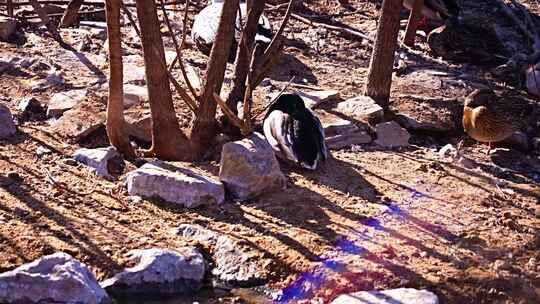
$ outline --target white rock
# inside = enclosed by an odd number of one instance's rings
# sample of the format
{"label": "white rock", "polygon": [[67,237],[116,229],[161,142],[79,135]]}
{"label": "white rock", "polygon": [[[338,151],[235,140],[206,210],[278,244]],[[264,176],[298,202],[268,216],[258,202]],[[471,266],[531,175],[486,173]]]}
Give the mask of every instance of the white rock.
{"label": "white rock", "polygon": [[113,147],[108,147],[106,148],[102,148],[92,149],[82,148],[75,151],[73,158],[77,161],[86,165],[87,166],[98,175],[107,179],[114,179],[114,176],[121,175],[125,167],[125,164],[123,159],[119,152]]}
{"label": "white rock", "polygon": [[367,96],[358,96],[339,103],[336,110],[354,119],[362,121],[366,121],[370,119],[374,119],[379,120],[383,118],[384,113],[383,108],[376,103],[373,99]]}
{"label": "white rock", "polygon": [[16,128],[13,119],[13,117],[8,107],[2,104],[0,104],[0,139],[4,139],[9,137],[15,134],[16,132]]}
{"label": "white rock", "polygon": [[2,16],[0,16],[0,40],[5,41],[7,41],[11,35],[15,32],[17,25],[17,20],[13,18]]}
{"label": "white rock", "polygon": [[234,197],[240,200],[247,200],[268,191],[284,188],[285,184],[285,178],[283,174],[280,170],[279,165],[272,148],[261,134],[255,132],[252,136],[240,141],[226,143],[222,148],[221,163],[219,177]]}
{"label": "white rock", "polygon": [[314,108],[321,104],[322,103],[331,100],[337,99],[341,96],[340,95],[338,91],[330,90],[328,91],[323,91],[301,92],[296,92],[304,101],[306,107],[310,108]]}
{"label": "white rock", "polygon": [[47,117],[58,117],[62,115],[65,111],[69,110],[74,107],[81,102],[86,98],[87,90],[72,90],[70,91],[57,93],[52,96],[49,102],[47,112]]}
{"label": "white rock", "polygon": [[446,158],[453,157],[457,155],[457,150],[452,144],[448,144],[446,145],[440,149],[438,153],[440,158],[444,159]]}
{"label": "white rock", "polygon": [[123,86],[124,96],[124,108],[127,109],[140,104],[148,101],[148,92],[146,87],[137,85],[130,84],[126,84]]}
{"label": "white rock", "polygon": [[410,135],[407,130],[401,127],[397,122],[391,121],[392,122],[381,123],[376,125],[376,129],[377,137],[375,143],[383,147],[390,148],[401,147],[409,145],[409,141]]}
{"label": "white rock", "polygon": [[351,121],[343,119],[335,115],[322,110],[315,111],[316,112],[321,121],[324,131],[326,144],[330,149],[337,150],[355,145],[371,143],[372,139],[371,136],[364,130],[363,130]]}
{"label": "white rock", "polygon": [[330,137],[326,137],[326,143],[329,148],[333,150],[338,150],[355,145],[367,144],[372,142],[371,136],[365,131],[359,131],[345,135],[341,135]]}
{"label": "white rock", "polygon": [[123,71],[124,69],[124,83],[126,84],[145,85],[146,83],[146,79],[145,68],[144,66],[140,66],[135,63],[131,63],[127,62],[122,66],[124,66]]}
{"label": "white rock", "polygon": [[4,303],[8,304],[13,303],[66,303],[89,304],[107,304],[112,302],[106,293],[100,286],[93,275],[86,267],[86,266],[65,253],[58,252],[41,258],[28,264],[23,265],[11,271],[0,274],[0,303]]}
{"label": "white rock", "polygon": [[364,291],[340,296],[330,303],[333,304],[397,304],[395,303],[404,304],[438,304],[439,302],[438,297],[432,292],[425,290],[420,290],[408,288],[399,288],[397,289],[379,291]]}
{"label": "white rock", "polygon": [[117,274],[112,278],[108,279],[100,284],[112,297],[135,296],[150,296],[154,297],[181,294],[192,294],[198,291],[202,286],[202,282],[204,278],[206,269],[206,263],[201,253],[195,247],[186,247],[176,250],[160,249],[156,248],[140,250],[131,250],[127,255],[130,260],[136,263],[136,265]]}
{"label": "white rock", "polygon": [[222,183],[211,178],[202,175],[188,168],[177,167],[161,162],[151,162],[144,165],[136,170],[129,173],[126,177],[127,186],[129,194],[149,198],[157,197],[171,203],[183,205],[189,208],[196,207],[203,204],[220,204],[224,202],[224,187]]}

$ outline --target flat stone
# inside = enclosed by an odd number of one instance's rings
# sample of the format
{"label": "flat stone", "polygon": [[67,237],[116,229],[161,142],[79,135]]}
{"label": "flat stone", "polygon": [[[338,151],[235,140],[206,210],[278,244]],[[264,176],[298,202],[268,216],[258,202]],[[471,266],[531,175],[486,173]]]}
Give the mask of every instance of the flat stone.
{"label": "flat stone", "polygon": [[56,133],[62,137],[78,142],[83,140],[93,132],[104,126],[106,119],[106,113],[97,107],[99,106],[94,103],[84,103],[75,106],[73,109],[65,112],[61,118],[51,123],[51,131]]}
{"label": "flat stone", "polygon": [[371,142],[372,140],[371,136],[363,129],[359,127],[354,123],[348,120],[343,119],[336,115],[322,110],[317,110],[316,113],[320,120],[324,130],[326,144],[330,149],[337,150],[352,146],[353,145],[366,144]]}
{"label": "flat stone", "polygon": [[178,204],[190,208],[205,204],[220,204],[225,201],[224,192],[224,187],[222,183],[195,171],[187,167],[176,167],[163,162],[154,161],[146,164],[134,171],[127,174],[126,179],[129,194],[149,198],[159,198],[171,203]]}
{"label": "flat stone", "polygon": [[194,294],[203,286],[202,282],[204,278],[206,270],[206,263],[203,256],[196,248],[190,247],[185,247],[176,250],[162,249],[155,248],[140,250],[133,250],[127,253],[128,259],[137,264],[134,266],[126,269],[113,277],[102,282],[101,285],[111,296],[116,297],[150,296],[155,297],[185,294]]}
{"label": "flat stone", "polygon": [[16,132],[16,128],[13,119],[13,117],[8,107],[2,104],[0,104],[0,139],[4,139],[9,137],[15,134]]}
{"label": "flat stone", "polygon": [[62,115],[66,111],[71,109],[86,99],[87,90],[72,90],[70,91],[57,93],[52,96],[49,102],[47,112],[47,116],[56,118]]}
{"label": "flat stone", "polygon": [[124,73],[124,77],[123,79],[125,84],[146,85],[146,78],[145,69],[144,65],[140,66],[137,63],[133,62],[135,63],[126,62],[123,66]]}
{"label": "flat stone", "polygon": [[17,20],[13,18],[2,16],[0,16],[0,40],[3,41],[8,41],[10,36],[15,33],[17,26]]}
{"label": "flat stone", "polygon": [[23,303],[33,304],[34,303],[66,303],[89,304],[107,304],[112,303],[106,292],[100,286],[93,275],[84,264],[76,260],[68,254],[59,252],[54,254],[46,256],[27,264],[25,264],[11,271],[0,274],[0,302],[8,304]]}
{"label": "flat stone", "polygon": [[134,85],[130,84],[126,84],[123,88],[124,92],[124,108],[127,109],[140,104],[148,101],[148,92],[145,86]]}
{"label": "flat stone", "polygon": [[378,290],[357,292],[340,296],[330,303],[333,304],[408,304],[438,304],[439,302],[438,297],[432,292],[425,290],[420,290],[409,288],[399,288],[396,289],[377,291]]}
{"label": "flat stone", "polygon": [[383,108],[376,103],[373,99],[367,96],[358,96],[339,103],[337,107],[336,111],[359,121],[380,120],[383,118],[384,114]]}
{"label": "flat stone", "polygon": [[306,107],[310,108],[314,108],[321,104],[322,103],[330,100],[334,100],[340,98],[340,94],[339,91],[331,90],[327,90],[329,91],[321,91],[303,92],[299,92],[301,91],[296,92],[304,101]]}
{"label": "flat stone", "polygon": [[18,108],[20,112],[21,119],[26,121],[30,120],[31,121],[35,121],[44,120],[46,116],[46,112],[45,108],[41,105],[40,101],[34,97],[25,98],[19,102]]}
{"label": "flat stone", "polygon": [[404,147],[409,145],[410,134],[395,121],[390,122],[382,123],[376,125],[376,130],[377,138],[375,143],[383,147],[388,148]]}
{"label": "flat stone", "polygon": [[266,192],[278,189],[282,189],[285,185],[285,178],[280,169],[279,164],[272,148],[262,135],[258,133],[255,133],[248,138],[238,141],[226,143],[223,147],[221,157],[219,178],[235,198],[239,200],[247,200]]}
{"label": "flat stone", "polygon": [[76,150],[73,155],[73,159],[87,166],[99,176],[112,180],[114,177],[122,174],[125,168],[125,164],[123,159],[119,152],[113,147],[108,147],[106,148],[101,148],[91,149],[83,148]]}
{"label": "flat stone", "polygon": [[181,224],[175,233],[185,238],[195,240],[207,247],[212,247],[212,257],[215,266],[212,273],[218,281],[236,287],[248,287],[261,285],[267,280],[268,272],[267,268],[270,264],[271,260],[263,258],[264,253],[255,249],[244,241],[235,239],[227,235],[220,234],[216,232],[195,224]]}

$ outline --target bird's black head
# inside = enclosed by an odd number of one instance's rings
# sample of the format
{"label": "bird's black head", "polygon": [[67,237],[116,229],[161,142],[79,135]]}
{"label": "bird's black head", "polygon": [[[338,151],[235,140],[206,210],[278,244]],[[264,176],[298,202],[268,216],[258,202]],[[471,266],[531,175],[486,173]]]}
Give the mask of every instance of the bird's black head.
{"label": "bird's black head", "polygon": [[465,106],[468,107],[473,108],[481,106],[485,106],[491,102],[495,97],[496,99],[496,94],[490,89],[477,89],[471,93],[466,97],[465,102]]}
{"label": "bird's black head", "polygon": [[296,94],[282,94],[274,103],[269,109],[267,115],[273,111],[278,110],[293,116],[293,117],[305,111],[306,109],[304,102],[300,96]]}

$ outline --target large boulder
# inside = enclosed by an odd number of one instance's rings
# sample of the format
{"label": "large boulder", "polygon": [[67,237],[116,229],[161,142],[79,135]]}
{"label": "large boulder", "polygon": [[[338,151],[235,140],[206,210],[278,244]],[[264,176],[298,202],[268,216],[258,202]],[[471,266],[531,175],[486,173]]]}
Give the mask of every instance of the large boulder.
{"label": "large boulder", "polygon": [[176,167],[163,162],[156,161],[148,163],[134,171],[130,172],[126,177],[128,191],[130,195],[139,196],[147,198],[158,198],[171,203],[182,205],[189,208],[205,204],[220,204],[225,201],[224,194],[224,187],[222,183],[209,177],[203,175],[187,167]]}
{"label": "large boulder", "polygon": [[379,290],[358,292],[350,294],[341,295],[330,303],[333,304],[392,304],[396,303],[405,304],[439,304],[438,297],[434,294],[426,290],[419,290],[408,288],[399,288],[397,289],[378,291]]}
{"label": "large boulder", "polygon": [[240,141],[226,143],[223,147],[221,157],[221,164],[219,176],[220,179],[235,198],[241,200],[247,200],[268,191],[283,188],[285,185],[285,178],[283,174],[280,170],[279,165],[272,148],[262,135],[258,133],[254,133],[253,135]]}
{"label": "large boulder", "polygon": [[75,151],[73,158],[77,161],[87,166],[98,175],[107,179],[111,180],[122,174],[125,168],[125,164],[123,159],[119,152],[113,147],[108,147],[106,148],[100,148],[92,149],[82,148]]}
{"label": "large boulder", "polygon": [[73,258],[68,254],[59,252],[41,258],[28,264],[23,265],[11,271],[0,274],[0,303],[4,303],[8,304],[15,303],[36,304],[48,303],[107,304],[112,302],[104,290],[102,289],[92,273],[88,270],[86,266]]}
{"label": "large boulder", "polygon": [[9,108],[2,104],[0,104],[0,139],[4,139],[13,135],[16,133],[16,128],[13,119],[13,117],[9,109]]}
{"label": "large boulder", "polygon": [[128,253],[128,258],[137,264],[119,273],[112,278],[108,279],[100,284],[112,297],[146,296],[150,296],[154,297],[181,294],[192,294],[198,291],[202,286],[202,282],[204,278],[206,269],[206,264],[203,256],[196,248],[190,247],[186,247],[175,250],[159,249],[155,248],[140,250],[133,250]]}
{"label": "large boulder", "polygon": [[252,247],[244,241],[236,239],[227,235],[216,232],[195,224],[182,224],[175,230],[175,234],[181,235],[182,237],[196,241],[204,246],[211,247],[211,252],[215,267],[212,271],[213,276],[220,282],[224,283],[231,286],[246,287],[262,285],[267,279],[269,266],[271,261],[264,257],[264,253]]}

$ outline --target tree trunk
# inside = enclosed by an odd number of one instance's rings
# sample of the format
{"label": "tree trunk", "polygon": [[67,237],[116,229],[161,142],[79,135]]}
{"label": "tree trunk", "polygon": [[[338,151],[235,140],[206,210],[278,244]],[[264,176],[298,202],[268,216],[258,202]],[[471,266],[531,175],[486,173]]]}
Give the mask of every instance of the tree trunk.
{"label": "tree trunk", "polygon": [[60,27],[68,27],[74,24],[78,16],[78,12],[84,1],[85,0],[71,0],[68,5],[60,22]]}
{"label": "tree trunk", "polygon": [[211,52],[203,88],[201,93],[199,111],[193,125],[191,136],[192,145],[197,157],[201,157],[206,150],[212,143],[215,137],[217,128],[215,118],[217,104],[213,97],[214,93],[219,94],[223,83],[225,70],[232,43],[232,38],[234,34],[237,12],[239,4],[239,0],[225,0],[222,10],[218,32],[214,43]]}
{"label": "tree trunk", "polygon": [[46,26],[48,30],[55,40],[60,41],[60,36],[55,26],[51,21],[46,12],[38,1],[39,0],[31,0],[29,1],[34,10],[39,16],[42,21],[42,24]]}
{"label": "tree trunk", "polygon": [[411,10],[410,13],[407,26],[405,35],[403,41],[404,44],[410,47],[413,47],[415,43],[416,32],[421,15],[421,11],[424,4],[424,0],[415,0],[415,1]]}
{"label": "tree trunk", "polygon": [[384,0],[379,21],[376,41],[373,50],[369,68],[368,77],[365,89],[365,95],[372,97],[376,102],[384,108],[388,107],[391,86],[393,65],[398,33],[400,24],[399,19],[400,11],[402,4],[402,0]]}
{"label": "tree trunk", "polygon": [[239,101],[243,99],[246,89],[246,81],[251,59],[251,51],[257,31],[260,17],[264,10],[266,0],[254,0],[250,10],[249,9],[247,19],[238,48],[235,63],[234,80],[232,89],[227,99],[227,106],[237,114],[237,105]]}
{"label": "tree trunk", "polygon": [[164,51],[155,1],[136,0],[136,3],[142,42],[146,72],[146,77],[152,120],[152,137],[153,143],[150,152],[159,158],[171,160],[189,160],[193,159],[190,145],[186,136],[180,131],[173,103],[169,80],[166,68]]}
{"label": "tree trunk", "polygon": [[106,0],[106,15],[108,36],[109,50],[110,80],[109,78],[109,97],[107,107],[107,118],[106,125],[107,133],[110,143],[119,150],[122,154],[128,158],[135,158],[135,153],[130,144],[128,136],[125,130],[125,123],[123,113],[123,69],[121,53],[120,22],[120,6],[121,0]]}
{"label": "tree trunk", "polygon": [[15,16],[14,15],[14,9],[13,0],[7,0],[6,4],[7,8],[7,14],[11,17]]}

